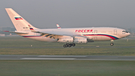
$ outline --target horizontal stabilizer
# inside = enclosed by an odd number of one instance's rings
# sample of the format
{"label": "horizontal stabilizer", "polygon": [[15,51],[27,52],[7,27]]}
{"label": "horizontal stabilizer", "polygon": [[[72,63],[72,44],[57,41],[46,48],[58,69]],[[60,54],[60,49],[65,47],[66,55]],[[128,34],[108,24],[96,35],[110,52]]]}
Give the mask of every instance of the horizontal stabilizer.
{"label": "horizontal stabilizer", "polygon": [[28,32],[16,31],[3,31],[6,32],[19,34],[28,34]]}

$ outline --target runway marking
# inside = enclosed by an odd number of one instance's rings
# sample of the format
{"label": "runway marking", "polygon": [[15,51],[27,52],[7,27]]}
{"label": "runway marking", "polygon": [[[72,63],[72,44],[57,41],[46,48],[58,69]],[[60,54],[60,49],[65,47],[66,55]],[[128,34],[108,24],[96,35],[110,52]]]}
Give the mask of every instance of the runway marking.
{"label": "runway marking", "polygon": [[37,57],[88,57],[86,56],[78,56],[66,55],[68,56],[64,55],[40,55]]}
{"label": "runway marking", "polygon": [[100,56],[96,55],[0,55],[0,60],[97,60],[112,61],[135,61],[135,56],[102,56],[98,55]]}
{"label": "runway marking", "polygon": [[75,59],[78,60],[98,60],[101,61],[99,60],[103,61],[101,60],[106,61],[135,61],[135,59]]}
{"label": "runway marking", "polygon": [[135,61],[135,59],[82,59],[70,58],[21,58],[21,60],[98,60],[111,61]]}
{"label": "runway marking", "polygon": [[75,58],[22,58],[20,59],[27,60],[75,60]]}

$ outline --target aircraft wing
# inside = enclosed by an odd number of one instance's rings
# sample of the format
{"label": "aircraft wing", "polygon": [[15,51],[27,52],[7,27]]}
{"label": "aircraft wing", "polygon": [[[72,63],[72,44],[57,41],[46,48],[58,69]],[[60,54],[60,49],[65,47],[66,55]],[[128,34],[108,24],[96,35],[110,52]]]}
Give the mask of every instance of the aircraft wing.
{"label": "aircraft wing", "polygon": [[42,36],[48,37],[56,39],[56,38],[59,39],[63,37],[68,37],[71,36],[69,37],[73,36],[71,37],[77,36],[77,35],[70,32],[66,32],[62,31],[63,32],[59,31],[56,32],[52,31],[43,31],[39,30],[35,30],[31,32],[38,33]]}
{"label": "aircraft wing", "polygon": [[40,33],[42,37],[43,36],[51,38],[58,39],[59,39],[63,37],[64,36],[68,36],[66,35],[55,33],[45,32],[35,31],[31,31],[35,33]]}
{"label": "aircraft wing", "polygon": [[94,40],[92,39],[90,39],[85,36],[83,36],[75,34],[68,32],[61,32],[63,33],[57,32],[49,32],[45,31],[47,32],[37,31],[33,31],[36,33],[40,33],[42,37],[43,36],[50,37],[50,38],[59,39],[65,37],[70,37],[68,36],[72,37],[76,37],[74,38],[78,37],[83,38],[87,38],[88,42],[94,42]]}

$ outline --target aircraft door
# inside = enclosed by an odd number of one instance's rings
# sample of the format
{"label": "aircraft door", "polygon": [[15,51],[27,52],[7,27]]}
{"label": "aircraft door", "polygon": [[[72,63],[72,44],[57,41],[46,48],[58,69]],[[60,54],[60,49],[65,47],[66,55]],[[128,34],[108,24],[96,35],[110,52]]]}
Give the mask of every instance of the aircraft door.
{"label": "aircraft door", "polygon": [[97,40],[97,35],[96,37],[97,31],[98,30],[94,30],[95,37],[94,35],[93,40]]}
{"label": "aircraft door", "polygon": [[117,35],[117,31],[118,30],[114,29],[114,34]]}

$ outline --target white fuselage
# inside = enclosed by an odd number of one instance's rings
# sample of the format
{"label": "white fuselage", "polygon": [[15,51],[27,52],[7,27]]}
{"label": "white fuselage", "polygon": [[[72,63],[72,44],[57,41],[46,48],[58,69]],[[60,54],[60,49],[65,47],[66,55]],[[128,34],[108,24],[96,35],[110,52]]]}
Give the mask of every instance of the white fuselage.
{"label": "white fuselage", "polygon": [[[104,27],[93,27],[91,28],[70,28],[54,29],[36,29],[36,31],[38,31],[48,33],[60,35],[64,35],[72,37],[78,36],[76,37],[84,37],[95,41],[99,41],[100,39],[100,41],[105,40],[114,40],[122,38],[127,36],[131,34],[130,33],[122,32],[126,30],[118,28]],[[29,32],[29,34],[22,34],[24,35],[20,34],[24,37],[29,38],[42,41],[55,42],[59,42],[58,40],[54,38],[50,38],[51,35],[47,37],[43,35],[42,37],[41,34],[37,33]],[[64,36],[61,36],[62,39]]]}

